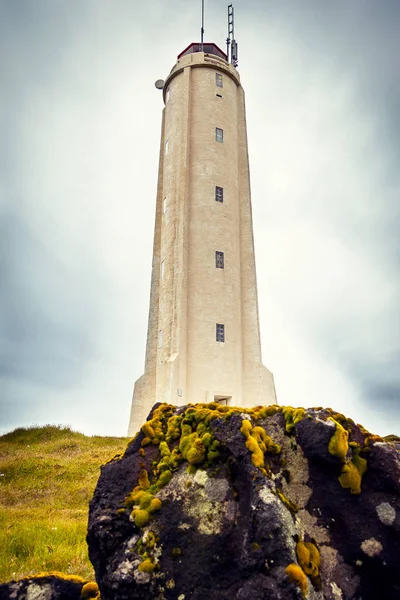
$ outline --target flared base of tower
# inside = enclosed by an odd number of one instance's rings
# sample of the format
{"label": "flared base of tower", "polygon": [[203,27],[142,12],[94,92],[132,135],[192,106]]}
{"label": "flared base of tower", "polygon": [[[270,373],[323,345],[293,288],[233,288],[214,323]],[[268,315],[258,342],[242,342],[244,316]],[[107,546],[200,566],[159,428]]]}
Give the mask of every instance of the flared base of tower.
{"label": "flared base of tower", "polygon": [[243,390],[223,389],[204,388],[193,394],[184,395],[180,389],[174,395],[166,393],[164,398],[157,397],[154,375],[144,373],[135,383],[128,432],[128,437],[133,437],[145,422],[153,406],[158,402],[164,402],[178,406],[194,403],[201,403],[218,402],[225,405],[238,406],[246,408],[251,408],[255,406],[277,404],[273,374],[261,363],[253,367],[251,375],[243,379]]}

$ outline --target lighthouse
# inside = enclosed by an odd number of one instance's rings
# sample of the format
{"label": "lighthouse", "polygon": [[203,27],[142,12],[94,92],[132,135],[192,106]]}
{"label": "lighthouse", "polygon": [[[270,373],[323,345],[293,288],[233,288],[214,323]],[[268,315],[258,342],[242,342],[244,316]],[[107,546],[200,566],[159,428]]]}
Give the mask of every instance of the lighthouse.
{"label": "lighthouse", "polygon": [[177,60],[165,81],[157,82],[162,91],[164,104],[162,122],[156,207],[148,330],[144,374],[135,382],[128,435],[138,432],[156,401],[177,405],[202,402],[218,402],[229,405],[248,407],[277,403],[273,375],[262,363],[254,247],[244,92],[237,69],[236,43],[228,44],[228,55],[213,43],[192,43],[178,55]]}

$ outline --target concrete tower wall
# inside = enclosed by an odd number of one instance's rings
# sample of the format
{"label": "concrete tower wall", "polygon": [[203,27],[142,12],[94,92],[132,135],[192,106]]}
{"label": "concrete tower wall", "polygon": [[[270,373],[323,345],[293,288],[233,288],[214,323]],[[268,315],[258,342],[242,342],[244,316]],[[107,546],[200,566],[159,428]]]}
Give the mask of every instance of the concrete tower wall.
{"label": "concrete tower wall", "polygon": [[[197,52],[180,58],[166,81],[164,89],[165,108],[163,112],[149,319],[145,369],[145,374],[135,383],[130,425],[130,435],[138,431],[155,401],[183,404],[225,398],[228,403],[249,406],[276,402],[272,374],[262,365],[259,329],[245,116],[244,95],[236,69],[221,58]],[[216,323],[225,325],[225,342],[216,342]],[[224,252],[224,268],[216,268],[216,251]],[[223,203],[215,200],[215,186],[223,187]],[[216,128],[223,129],[223,143],[216,140]],[[216,86],[216,73],[222,74],[223,88]]]}

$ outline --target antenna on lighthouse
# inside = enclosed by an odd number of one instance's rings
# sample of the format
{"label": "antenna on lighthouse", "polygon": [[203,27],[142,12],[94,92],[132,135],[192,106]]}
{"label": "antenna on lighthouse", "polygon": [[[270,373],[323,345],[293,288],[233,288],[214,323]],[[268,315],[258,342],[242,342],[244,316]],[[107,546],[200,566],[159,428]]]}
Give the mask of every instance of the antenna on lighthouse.
{"label": "antenna on lighthouse", "polygon": [[203,52],[204,44],[204,0],[202,0],[202,15],[201,34],[201,38],[200,47],[200,51]]}
{"label": "antenna on lighthouse", "polygon": [[228,36],[226,41],[227,47],[227,54],[228,62],[234,65],[235,69],[238,65],[238,45],[234,37],[234,9],[232,3],[228,7]]}

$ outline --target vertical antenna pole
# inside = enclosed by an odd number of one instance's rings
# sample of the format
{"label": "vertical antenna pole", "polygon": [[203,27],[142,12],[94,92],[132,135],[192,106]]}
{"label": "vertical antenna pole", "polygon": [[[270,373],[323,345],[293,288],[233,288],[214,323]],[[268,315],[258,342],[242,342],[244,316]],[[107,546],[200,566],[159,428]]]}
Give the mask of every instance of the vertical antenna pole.
{"label": "vertical antenna pole", "polygon": [[201,32],[201,36],[200,51],[203,52],[204,44],[204,0],[202,0],[202,19]]}
{"label": "vertical antenna pole", "polygon": [[227,61],[230,62],[229,54],[230,40],[230,4],[228,7],[228,36],[226,40],[227,51],[226,52],[227,57]]}

